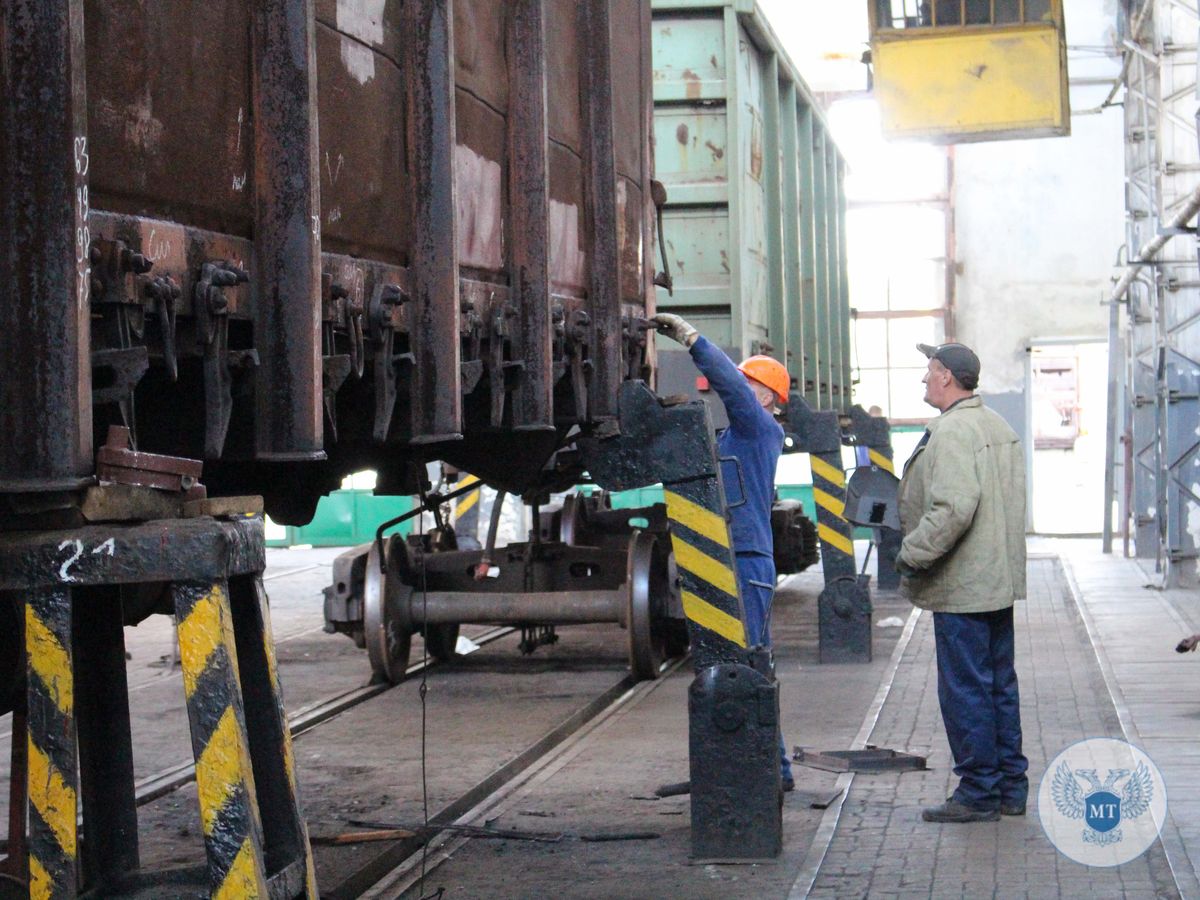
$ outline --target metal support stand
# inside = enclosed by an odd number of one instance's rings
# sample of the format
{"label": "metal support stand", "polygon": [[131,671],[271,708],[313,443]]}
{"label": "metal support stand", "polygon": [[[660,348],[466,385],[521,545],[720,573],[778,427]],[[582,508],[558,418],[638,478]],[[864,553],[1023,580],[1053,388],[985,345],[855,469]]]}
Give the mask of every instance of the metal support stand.
{"label": "metal support stand", "polygon": [[619,394],[620,436],[579,442],[588,470],[599,485],[610,490],[626,490],[662,481],[696,674],[689,694],[692,833],[692,857],[703,860],[750,861],[778,856],[782,845],[781,789],[779,759],[778,688],[764,654],[747,647],[744,608],[740,597],[715,440],[707,406],[701,400],[666,407],[642,382],[625,382]]}
{"label": "metal support stand", "polygon": [[[866,448],[869,462],[871,466],[895,478],[896,473],[888,423],[886,417],[869,415],[858,406],[851,409],[851,431],[857,446]],[[898,512],[896,526],[887,527],[880,524],[881,520],[870,522],[874,532],[877,551],[877,585],[880,590],[898,590],[900,585],[900,575],[895,566],[902,538],[898,525]],[[888,499],[895,500],[894,495]]]}
{"label": "metal support stand", "polygon": [[[22,765],[15,744],[26,739],[14,720],[13,798],[27,789],[29,803],[28,880],[30,896],[74,897],[85,892],[109,897],[162,884],[153,872],[140,872],[123,626],[123,588],[165,583],[172,607],[154,610],[176,614],[208,864],[207,885],[213,896],[317,898],[311,853],[296,794],[293,755],[280,693],[266,601],[261,584],[265,550],[262,518],[244,515],[225,522],[207,517],[159,520],[137,525],[95,525],[63,532],[21,532],[0,535],[0,601],[23,607],[27,674],[28,761]],[[7,873],[16,874],[23,831],[14,812]]]}
{"label": "metal support stand", "polygon": [[849,663],[868,662],[872,659],[871,599],[868,587],[869,576],[860,576],[856,569],[851,525],[845,517],[846,481],[841,461],[842,431],[838,413],[834,411],[813,411],[800,394],[792,393],[788,407],[788,423],[797,449],[810,454],[825,586],[818,599],[819,655],[821,663]]}

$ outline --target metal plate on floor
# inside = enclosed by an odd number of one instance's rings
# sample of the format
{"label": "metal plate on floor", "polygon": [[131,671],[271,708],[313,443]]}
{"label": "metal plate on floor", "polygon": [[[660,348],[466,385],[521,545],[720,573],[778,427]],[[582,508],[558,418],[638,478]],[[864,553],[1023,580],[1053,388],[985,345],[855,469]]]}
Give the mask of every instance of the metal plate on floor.
{"label": "metal plate on floor", "polygon": [[860,750],[811,751],[796,747],[793,760],[803,765],[832,772],[860,772],[865,773],[891,771],[923,770],[927,768],[925,757],[884,748],[870,747]]}

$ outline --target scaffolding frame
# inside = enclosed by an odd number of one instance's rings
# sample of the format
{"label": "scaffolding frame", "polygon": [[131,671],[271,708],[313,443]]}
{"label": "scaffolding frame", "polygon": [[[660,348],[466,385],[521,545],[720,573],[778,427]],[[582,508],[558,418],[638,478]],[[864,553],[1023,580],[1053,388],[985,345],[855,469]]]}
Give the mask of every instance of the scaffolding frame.
{"label": "scaffolding frame", "polygon": [[[1112,552],[1114,499],[1118,499],[1126,553],[1151,561],[1164,587],[1200,584],[1200,283],[1195,228],[1189,225],[1200,208],[1200,145],[1197,133],[1197,37],[1200,21],[1196,0],[1125,0],[1121,13],[1122,41],[1125,58],[1119,83],[1124,85],[1126,242],[1118,258],[1124,269],[1110,297],[1110,393],[1105,498],[1104,552]],[[1116,498],[1118,469],[1124,475]],[[1122,329],[1120,307],[1126,310]],[[1122,393],[1123,404],[1112,402]]]}

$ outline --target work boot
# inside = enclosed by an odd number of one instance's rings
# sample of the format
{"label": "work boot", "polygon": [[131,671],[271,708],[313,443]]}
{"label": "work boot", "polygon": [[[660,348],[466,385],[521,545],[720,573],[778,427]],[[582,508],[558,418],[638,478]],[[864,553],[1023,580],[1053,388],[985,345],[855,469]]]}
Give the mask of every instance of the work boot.
{"label": "work boot", "polygon": [[950,797],[943,805],[924,809],[922,813],[922,819],[927,822],[944,823],[961,823],[999,821],[1000,811],[996,809],[979,809],[968,806]]}
{"label": "work boot", "polygon": [[794,791],[795,785],[794,777],[789,774],[781,777],[782,791],[785,793]]}
{"label": "work boot", "polygon": [[1017,800],[1003,801],[1000,808],[1000,813],[1005,816],[1022,816],[1026,814],[1027,803],[1025,799]]}

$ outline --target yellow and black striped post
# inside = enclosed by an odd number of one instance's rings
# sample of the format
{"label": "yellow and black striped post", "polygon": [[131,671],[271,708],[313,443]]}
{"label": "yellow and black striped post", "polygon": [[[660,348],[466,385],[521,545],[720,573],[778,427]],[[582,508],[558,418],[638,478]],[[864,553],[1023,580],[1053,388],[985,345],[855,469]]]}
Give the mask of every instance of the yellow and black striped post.
{"label": "yellow and black striped post", "polygon": [[240,687],[234,630],[226,581],[206,582],[177,582],[171,585],[177,618],[182,670],[196,766],[196,779],[213,898],[264,898],[268,896],[263,847],[263,828],[256,793]]}
{"label": "yellow and black striped post", "polygon": [[271,806],[271,815],[265,826],[265,838],[269,848],[286,845],[294,859],[301,860],[304,874],[304,897],[314,900],[318,897],[313,860],[306,823],[300,811],[294,752],[284,704],[273,640],[268,600],[259,575],[248,578],[253,594],[250,634],[244,635],[247,643],[257,638],[261,648],[266,669],[267,708],[258,711],[261,724],[266,726],[266,741],[274,744],[279,768],[283,773],[283,781]]}
{"label": "yellow and black striped post", "polygon": [[28,750],[27,777],[29,808],[29,896],[35,900],[76,897],[77,891],[77,809],[78,783],[72,640],[71,594],[67,588],[31,591],[25,606],[25,634],[28,686]]}
{"label": "yellow and black striped post", "polygon": [[811,454],[810,458],[813,481],[813,491],[818,523],[817,530],[821,543],[823,564],[827,583],[830,578],[856,574],[851,524],[845,519],[846,481],[839,452]]}
{"label": "yellow and black striped post", "polygon": [[461,538],[465,536],[478,541],[478,528],[481,494],[481,484],[479,478],[467,473],[456,485],[456,489],[461,489],[473,485],[477,487],[456,499],[453,511],[453,525],[456,537]]}
{"label": "yellow and black striped post", "polygon": [[818,600],[819,656],[822,663],[869,662],[871,658],[871,604],[869,592],[858,576],[853,545],[852,527],[845,517],[846,481],[839,448],[837,452],[810,453],[825,587]]}
{"label": "yellow and black striped post", "polygon": [[[897,590],[900,585],[900,575],[895,566],[901,543],[902,534],[895,530],[886,528],[878,530],[879,538],[877,546],[877,572],[876,583],[881,590]],[[868,448],[869,463],[896,477],[893,450],[889,441],[886,446]]]}
{"label": "yellow and black striped post", "polygon": [[620,433],[601,440],[584,438],[579,442],[585,464],[598,485],[609,490],[623,490],[662,482],[696,676],[689,688],[689,752],[693,859],[758,859],[778,856],[782,848],[778,691],[767,653],[748,649],[743,602],[739,592],[716,441],[707,405],[700,401],[665,404],[643,382],[627,381],[620,387]]}
{"label": "yellow and black striped post", "polygon": [[736,566],[720,483],[715,476],[664,486],[664,495],[671,526],[672,545],[681,582],[682,606],[687,618],[696,670],[722,662],[744,662],[747,643],[744,612],[736,578]]}

